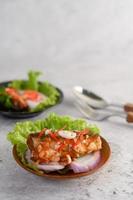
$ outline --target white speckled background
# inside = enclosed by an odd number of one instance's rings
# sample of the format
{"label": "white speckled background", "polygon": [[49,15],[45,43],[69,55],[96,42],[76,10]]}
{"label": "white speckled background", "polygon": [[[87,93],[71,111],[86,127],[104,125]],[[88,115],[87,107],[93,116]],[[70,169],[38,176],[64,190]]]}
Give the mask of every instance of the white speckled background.
{"label": "white speckled background", "polygon": [[[95,0],[91,1],[85,0],[74,1],[66,0],[50,1],[42,0],[0,0],[0,81],[17,78],[25,78],[26,74],[29,69],[37,69],[44,72],[42,79],[46,79],[59,87],[64,91],[65,97],[64,103],[50,110],[62,114],[69,114],[75,117],[83,117],[74,107],[73,104],[74,98],[70,89],[75,85],[81,85],[102,95],[107,99],[120,102],[133,101],[133,0]],[[11,145],[6,139],[6,135],[13,127],[17,120],[6,119],[0,116],[0,200],[30,200],[35,199],[40,200],[44,199],[49,200],[97,200],[101,199],[112,200],[133,200],[133,125],[128,125],[122,119],[116,118],[97,123],[101,128],[103,136],[109,141],[112,151],[112,155],[108,164],[100,171],[93,175],[75,180],[58,181],[54,180],[43,179],[26,172],[18,166],[12,158],[11,151]],[[45,117],[46,113],[44,113],[37,118]]]}

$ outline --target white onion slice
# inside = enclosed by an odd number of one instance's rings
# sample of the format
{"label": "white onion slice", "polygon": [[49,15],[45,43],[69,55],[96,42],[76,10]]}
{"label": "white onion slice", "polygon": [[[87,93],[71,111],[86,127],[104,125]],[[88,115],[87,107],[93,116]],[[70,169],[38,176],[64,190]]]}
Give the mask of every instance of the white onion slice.
{"label": "white onion slice", "polygon": [[[63,169],[65,166],[61,165],[57,162],[52,162],[48,164],[40,164],[36,165],[38,169],[48,171],[55,171]],[[31,153],[29,149],[26,151],[25,157],[28,163],[30,164],[34,164],[30,157],[31,157]]]}
{"label": "white onion slice", "polygon": [[70,164],[70,168],[75,172],[73,173],[79,173],[88,171],[92,169],[97,165],[100,160],[100,151],[95,151],[97,152],[92,153],[77,159]]}
{"label": "white onion slice", "polygon": [[38,169],[44,170],[47,171],[55,171],[60,170],[64,168],[64,166],[59,164],[58,162],[53,162],[52,164],[52,162],[48,164],[41,164],[37,165]]}
{"label": "white onion slice", "polygon": [[76,133],[72,131],[62,130],[58,132],[59,135],[64,138],[70,139],[74,139],[76,137]]}

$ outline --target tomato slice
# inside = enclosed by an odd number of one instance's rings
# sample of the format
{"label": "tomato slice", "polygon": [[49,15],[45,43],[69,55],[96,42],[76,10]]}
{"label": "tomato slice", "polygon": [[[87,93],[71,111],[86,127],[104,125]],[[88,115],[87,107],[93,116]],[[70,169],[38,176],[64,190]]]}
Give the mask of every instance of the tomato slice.
{"label": "tomato slice", "polygon": [[50,135],[50,137],[56,141],[59,141],[59,139],[58,139],[56,134],[51,132]]}
{"label": "tomato slice", "polygon": [[41,138],[45,133],[46,128],[44,128],[40,133],[39,131],[38,138]]}
{"label": "tomato slice", "polygon": [[40,93],[36,91],[32,90],[25,90],[22,96],[26,99],[28,100],[37,101],[41,99],[42,98]]}

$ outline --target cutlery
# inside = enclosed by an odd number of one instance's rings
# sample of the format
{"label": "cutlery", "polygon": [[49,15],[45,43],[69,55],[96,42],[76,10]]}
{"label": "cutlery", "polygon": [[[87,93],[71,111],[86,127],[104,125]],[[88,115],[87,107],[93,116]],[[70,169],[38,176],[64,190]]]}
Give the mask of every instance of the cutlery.
{"label": "cutlery", "polygon": [[109,112],[108,113],[106,112],[95,110],[95,109],[89,106],[84,102],[81,103],[80,101],[76,100],[75,105],[82,114],[86,117],[92,120],[98,121],[102,121],[106,119],[114,116],[118,116],[122,118],[127,119],[125,120],[129,123],[133,123],[133,112],[122,113],[115,111],[113,113]]}
{"label": "cutlery", "polygon": [[103,109],[112,110],[111,107],[123,108],[123,111],[128,112],[133,112],[133,105],[132,103],[128,103],[124,105],[123,104],[115,103],[110,103],[108,102],[104,99],[98,95],[90,91],[85,89],[80,86],[76,86],[73,88],[73,92],[77,98],[79,98],[83,100],[92,107],[96,109]]}

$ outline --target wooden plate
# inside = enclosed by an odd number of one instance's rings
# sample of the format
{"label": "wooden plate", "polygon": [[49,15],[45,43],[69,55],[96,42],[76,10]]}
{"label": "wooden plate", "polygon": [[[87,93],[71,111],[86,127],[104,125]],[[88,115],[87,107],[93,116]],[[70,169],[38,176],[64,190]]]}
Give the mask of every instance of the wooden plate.
{"label": "wooden plate", "polygon": [[[63,96],[64,96],[62,91],[58,88],[54,86],[52,86],[56,88],[60,95],[58,98],[57,103],[54,105],[45,107],[45,108],[40,111],[35,112],[21,111],[10,111],[1,106],[0,109],[0,114],[2,114],[4,116],[11,118],[23,119],[26,118],[34,117],[40,114],[49,108],[55,106],[63,101]],[[7,87],[9,83],[13,82],[11,81],[8,81],[0,83],[0,87]],[[39,82],[40,84],[42,83],[40,82]]]}
{"label": "wooden plate", "polygon": [[39,172],[32,169],[24,165],[21,161],[21,160],[18,155],[16,150],[16,146],[13,147],[13,154],[14,158],[19,165],[26,170],[36,175],[49,178],[60,179],[65,179],[76,178],[92,174],[94,173],[100,168],[107,162],[110,156],[111,152],[108,142],[103,138],[101,138],[102,140],[102,149],[100,150],[101,156],[100,160],[96,167],[91,170],[90,170],[86,172],[81,173],[77,173],[77,174],[72,171],[69,171],[67,174],[63,175],[60,174],[56,172],[52,172],[48,174],[44,173],[41,171]]}

